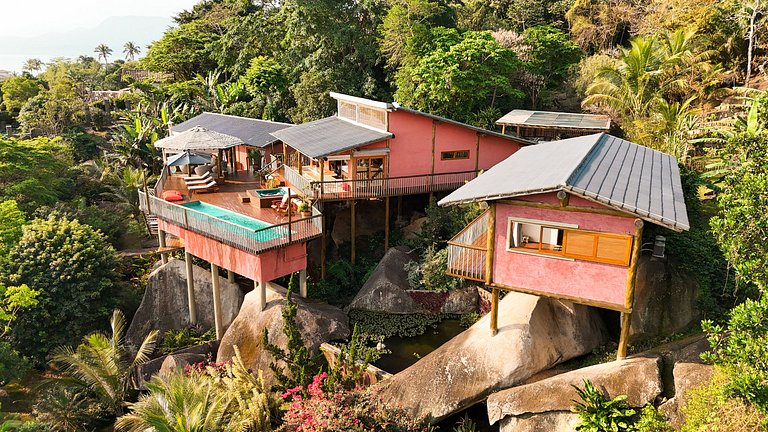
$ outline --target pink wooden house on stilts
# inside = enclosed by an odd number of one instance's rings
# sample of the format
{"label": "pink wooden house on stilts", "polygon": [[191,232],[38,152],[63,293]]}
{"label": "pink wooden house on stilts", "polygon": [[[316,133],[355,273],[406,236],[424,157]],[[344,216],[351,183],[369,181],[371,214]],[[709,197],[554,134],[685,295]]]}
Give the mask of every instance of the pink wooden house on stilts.
{"label": "pink wooden house on stilts", "polygon": [[449,242],[448,274],[482,282],[493,289],[491,331],[497,332],[498,291],[506,290],[556,298],[621,312],[621,330],[618,357],[626,356],[637,263],[641,248],[644,222],[649,222],[677,231],[689,230],[689,226],[677,162],[674,157],[606,134],[595,134],[526,147],[440,201],[441,206],[485,201],[489,209]]}

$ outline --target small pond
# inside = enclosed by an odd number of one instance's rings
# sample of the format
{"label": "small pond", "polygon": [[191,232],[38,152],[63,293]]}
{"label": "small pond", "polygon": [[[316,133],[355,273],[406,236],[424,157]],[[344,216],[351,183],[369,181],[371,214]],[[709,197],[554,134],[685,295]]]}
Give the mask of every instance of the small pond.
{"label": "small pond", "polygon": [[420,358],[425,356],[466,329],[461,326],[458,319],[444,319],[434,328],[430,328],[422,335],[408,338],[394,337],[384,340],[386,347],[391,353],[381,357],[374,365],[387,372],[394,374],[403,370],[415,363]]}

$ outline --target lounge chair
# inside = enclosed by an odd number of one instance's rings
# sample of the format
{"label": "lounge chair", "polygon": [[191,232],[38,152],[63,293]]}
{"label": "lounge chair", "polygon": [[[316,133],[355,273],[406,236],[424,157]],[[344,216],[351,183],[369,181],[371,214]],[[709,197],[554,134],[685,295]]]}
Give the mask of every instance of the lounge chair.
{"label": "lounge chair", "polygon": [[190,193],[191,194],[195,192],[203,193],[206,192],[210,192],[214,191],[218,189],[218,184],[212,179],[207,183],[205,184],[188,186],[187,188]]}
{"label": "lounge chair", "polygon": [[200,175],[185,177],[182,179],[186,182],[205,180],[206,180],[212,177],[210,171],[209,171],[204,174]]}
{"label": "lounge chair", "polygon": [[282,212],[288,212],[286,211],[290,208],[289,199],[289,194],[285,194],[282,199],[278,202],[275,202],[271,207],[279,213]]}
{"label": "lounge chair", "polygon": [[205,179],[190,181],[185,181],[186,186],[194,186],[208,183],[215,180],[215,179],[211,177]]}

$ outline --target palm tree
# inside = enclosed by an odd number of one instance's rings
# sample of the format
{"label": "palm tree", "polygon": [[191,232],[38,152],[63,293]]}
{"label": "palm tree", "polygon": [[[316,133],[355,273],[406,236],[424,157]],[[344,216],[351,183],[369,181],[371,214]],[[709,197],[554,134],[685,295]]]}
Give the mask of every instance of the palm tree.
{"label": "palm tree", "polygon": [[54,352],[52,363],[62,369],[62,377],[53,380],[53,384],[59,384],[66,388],[72,388],[78,392],[90,395],[114,416],[120,416],[124,411],[126,397],[131,388],[135,387],[134,373],[139,365],[149,360],[148,356],[154,349],[158,333],[155,329],[149,333],[138,348],[135,355],[130,359],[124,338],[126,327],[125,317],[119,310],[115,310],[110,321],[112,332],[111,336],[98,332],[85,337],[83,343],[75,349],[68,347],[59,347]]}
{"label": "palm tree", "polygon": [[25,61],[25,63],[22,68],[23,70],[31,72],[37,72],[41,70],[43,66],[43,62],[39,59],[35,58],[30,58]]}
{"label": "palm tree", "polygon": [[124,47],[124,51],[123,51],[126,56],[126,60],[132,61],[134,60],[136,55],[140,54],[141,50],[140,47],[133,43],[134,42],[128,41],[130,42],[125,43]]}
{"label": "palm tree", "polygon": [[103,59],[103,60],[106,66],[108,59],[108,58],[112,53],[113,52],[111,48],[104,44],[100,44],[95,48],[94,52],[98,54],[98,58]]}

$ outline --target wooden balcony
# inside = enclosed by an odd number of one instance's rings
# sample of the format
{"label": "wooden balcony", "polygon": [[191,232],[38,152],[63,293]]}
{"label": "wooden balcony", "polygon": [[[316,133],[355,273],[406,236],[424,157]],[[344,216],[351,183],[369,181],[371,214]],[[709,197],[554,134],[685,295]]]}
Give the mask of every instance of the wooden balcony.
{"label": "wooden balcony", "polygon": [[[166,170],[159,181],[154,193],[146,195],[143,191],[139,191],[140,208],[145,212],[167,222],[248,252],[257,254],[291,244],[305,242],[322,235],[322,214],[313,206],[311,216],[303,217],[296,212],[289,216],[284,213],[279,213],[271,208],[261,208],[250,203],[243,203],[241,197],[248,190],[262,188],[262,183],[251,175],[243,174],[226,178],[220,182],[219,190],[215,192],[190,194],[181,176],[168,175]],[[266,223],[264,228],[254,229],[181,205],[193,201],[201,201]],[[174,203],[166,201],[157,196],[164,190],[179,190],[185,199]],[[293,190],[292,194],[298,195],[298,191]]]}
{"label": "wooden balcony", "polygon": [[447,274],[454,276],[476,281],[484,282],[486,278],[487,242],[489,218],[489,212],[486,211],[473,221],[452,239],[448,243],[448,263]]}
{"label": "wooden balcony", "polygon": [[287,184],[316,200],[325,201],[377,198],[406,195],[411,195],[454,190],[463,185],[477,176],[478,171],[467,171],[396,177],[387,177],[368,179],[335,179],[319,181],[314,177],[312,169],[302,170],[301,174],[295,169],[284,164],[279,174]]}

